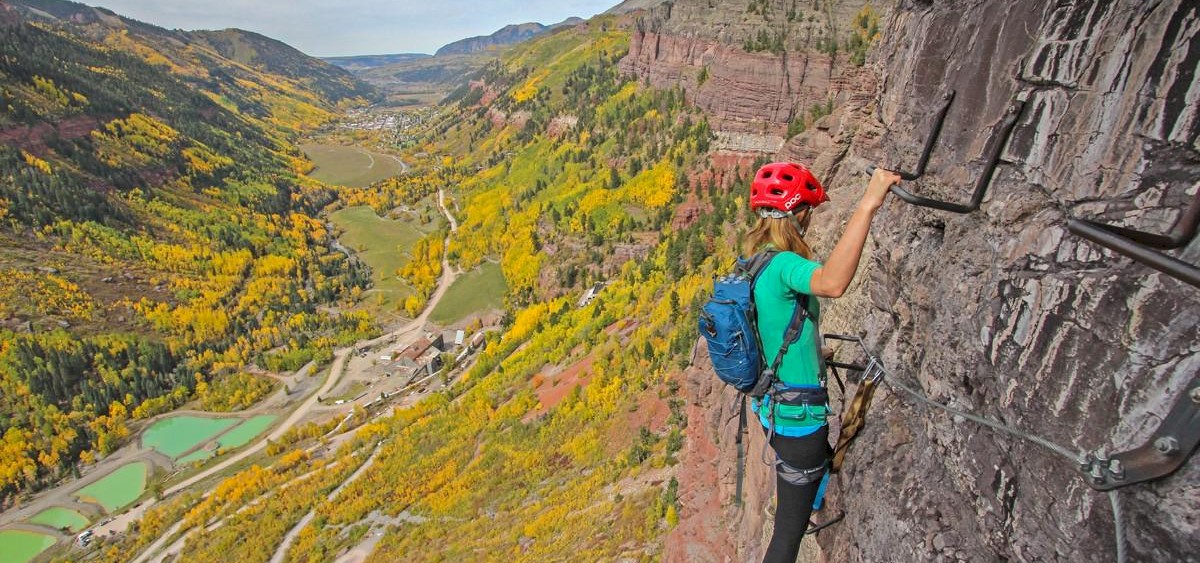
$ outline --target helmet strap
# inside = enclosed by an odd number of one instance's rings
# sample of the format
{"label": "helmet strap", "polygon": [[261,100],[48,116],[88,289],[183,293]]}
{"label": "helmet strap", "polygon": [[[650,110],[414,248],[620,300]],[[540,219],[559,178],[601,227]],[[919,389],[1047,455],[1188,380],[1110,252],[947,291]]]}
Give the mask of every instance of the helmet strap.
{"label": "helmet strap", "polygon": [[[805,236],[806,233],[806,229],[797,216],[794,209],[793,211],[788,212],[788,216],[792,219],[792,223],[801,237]],[[807,207],[803,207],[803,209],[807,209]]]}

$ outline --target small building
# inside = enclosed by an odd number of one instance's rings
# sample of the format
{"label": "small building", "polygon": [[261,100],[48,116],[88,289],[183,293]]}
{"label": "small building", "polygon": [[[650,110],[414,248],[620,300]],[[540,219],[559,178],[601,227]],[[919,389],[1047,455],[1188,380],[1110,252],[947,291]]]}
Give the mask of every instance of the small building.
{"label": "small building", "polygon": [[597,282],[585,292],[578,303],[578,308],[582,308],[590,304],[595,298],[608,284],[608,282]]}
{"label": "small building", "polygon": [[440,354],[444,347],[444,342],[442,334],[428,335],[409,346],[399,353],[396,361],[402,365],[408,367],[417,367],[422,363],[421,359],[431,354]]}

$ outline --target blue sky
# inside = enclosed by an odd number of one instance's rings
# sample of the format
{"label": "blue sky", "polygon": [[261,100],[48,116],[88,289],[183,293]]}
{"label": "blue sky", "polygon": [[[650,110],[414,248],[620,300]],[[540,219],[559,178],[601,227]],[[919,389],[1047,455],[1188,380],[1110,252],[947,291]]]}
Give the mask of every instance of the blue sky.
{"label": "blue sky", "polygon": [[507,24],[536,21],[545,24],[555,23],[572,16],[589,17],[618,4],[621,0],[504,0],[492,2],[471,2],[460,0],[393,1],[369,0],[342,2],[335,0],[210,0],[203,1],[159,0],[84,0],[87,4],[102,6],[122,15],[166,28],[197,29],[219,29],[235,27],[257,32],[285,42],[313,56],[328,56],[417,52],[431,53],[444,44],[466,37],[489,34]]}

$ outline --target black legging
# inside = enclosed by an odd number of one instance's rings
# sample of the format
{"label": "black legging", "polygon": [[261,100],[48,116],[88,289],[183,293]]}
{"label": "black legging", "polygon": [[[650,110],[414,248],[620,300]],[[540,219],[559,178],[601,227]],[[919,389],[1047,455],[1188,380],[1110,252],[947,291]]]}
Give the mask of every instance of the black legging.
{"label": "black legging", "polygon": [[[819,476],[812,484],[797,486],[784,481],[777,473],[776,481],[777,491],[777,504],[774,521],[774,532],[762,563],[795,563],[804,534],[807,529],[812,507],[820,482]],[[798,469],[817,467],[825,462],[832,453],[828,441],[828,425],[815,432],[807,436],[795,438],[775,435],[770,444],[780,459]]]}

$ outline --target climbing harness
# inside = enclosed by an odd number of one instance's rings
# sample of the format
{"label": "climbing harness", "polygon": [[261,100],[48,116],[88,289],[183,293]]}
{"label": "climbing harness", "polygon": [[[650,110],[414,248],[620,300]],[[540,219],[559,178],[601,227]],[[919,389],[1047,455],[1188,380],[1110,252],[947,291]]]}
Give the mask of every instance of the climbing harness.
{"label": "climbing harness", "polygon": [[[776,374],[791,344],[798,340],[808,315],[808,300],[806,296],[796,302],[779,350],[771,365],[767,369],[739,370],[737,379],[730,379],[716,367],[720,358],[714,356],[710,348],[710,358],[714,360],[714,369],[724,382],[734,386],[738,391],[738,429],[735,441],[737,453],[736,480],[734,504],[740,506],[742,502],[746,456],[744,438],[747,429],[746,414],[747,396],[757,398],[769,397],[784,391],[776,378]],[[734,340],[741,342],[741,348],[752,346],[758,361],[753,363],[755,368],[760,368],[764,362],[763,353],[758,341],[756,313],[753,300],[754,284],[760,274],[778,252],[769,251],[756,255],[741,265],[749,279],[742,279],[740,284],[747,294],[733,300],[727,297],[721,298],[714,290],[714,298],[701,314],[699,321],[701,334],[707,339],[711,348],[716,335],[725,324],[745,324],[736,329],[743,334]],[[727,314],[732,306],[738,307],[745,317],[737,323],[721,322],[721,316],[716,309],[709,309],[714,305],[726,311],[725,317],[738,316]],[[768,448],[774,429],[773,416],[767,439]],[[749,301],[746,305],[734,301]],[[747,371],[754,371],[751,378]]]}
{"label": "climbing harness", "polygon": [[827,461],[817,466],[809,468],[798,468],[780,459],[776,459],[774,465],[779,476],[786,482],[790,484],[800,486],[812,484],[820,480],[828,467],[829,462]]}

